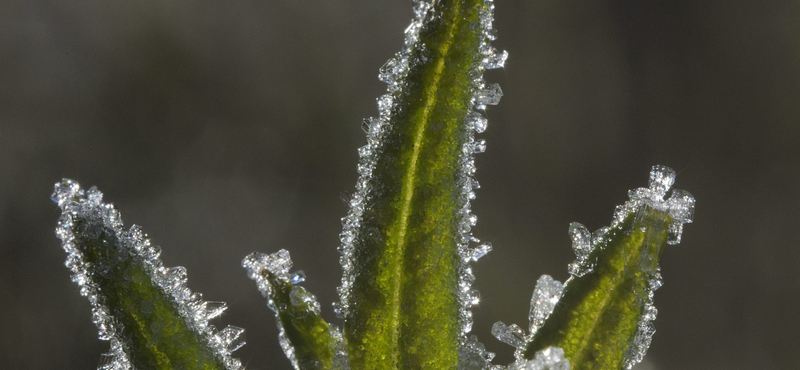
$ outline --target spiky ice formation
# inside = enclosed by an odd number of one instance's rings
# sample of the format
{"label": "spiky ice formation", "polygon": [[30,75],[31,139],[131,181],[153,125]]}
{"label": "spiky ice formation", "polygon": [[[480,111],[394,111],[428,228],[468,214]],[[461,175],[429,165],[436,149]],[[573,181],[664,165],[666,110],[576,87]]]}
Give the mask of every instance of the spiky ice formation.
{"label": "spiky ice formation", "polygon": [[[407,88],[407,76],[414,67],[426,62],[426,45],[420,41],[420,32],[426,25],[441,16],[434,8],[435,0],[414,0],[414,19],[405,32],[405,40],[403,49],[381,67],[379,73],[380,80],[388,84],[387,94],[378,98],[379,117],[365,119],[362,125],[367,137],[367,144],[359,149],[360,160],[358,166],[359,177],[355,192],[349,200],[349,213],[342,221],[344,226],[340,238],[341,263],[344,269],[342,283],[338,289],[340,300],[335,306],[338,315],[347,318],[351,316],[352,288],[356,275],[355,244],[359,238],[372,238],[377,231],[363,226],[364,209],[382,189],[373,181],[377,161],[384,150],[387,134],[391,133],[392,117],[398,107],[398,100]],[[472,313],[470,308],[479,302],[479,293],[471,287],[474,277],[470,264],[476,261],[491,250],[491,244],[482,243],[469,232],[478,219],[470,210],[470,201],[475,198],[475,190],[480,187],[475,177],[474,154],[486,151],[485,140],[475,138],[475,133],[481,133],[486,129],[487,121],[483,111],[487,105],[497,105],[503,93],[497,84],[486,84],[482,77],[484,70],[502,68],[508,54],[492,47],[490,41],[496,39],[496,32],[492,26],[494,4],[489,0],[481,7],[479,22],[480,40],[478,54],[479,58],[470,71],[471,109],[463,120],[464,126],[461,149],[458,159],[460,171],[456,180],[460,189],[458,220],[458,236],[455,241],[461,261],[459,272],[458,296],[462,306],[460,313],[462,345],[466,345],[468,333],[472,326]]]}
{"label": "spiky ice formation", "polygon": [[530,360],[520,359],[508,366],[507,370],[570,370],[571,368],[569,361],[565,357],[563,349],[556,347],[549,347],[539,351],[535,354],[534,358]]}
{"label": "spiky ice formation", "polygon": [[314,369],[348,369],[349,365],[344,338],[339,329],[326,323],[320,316],[320,306],[314,295],[298,285],[305,280],[305,273],[301,270],[289,273],[293,264],[288,251],[283,249],[273,254],[254,252],[247,256],[241,263],[247,271],[249,277],[256,282],[259,290],[267,300],[267,306],[276,313],[280,345],[295,368],[299,370]]}
{"label": "spiky ice formation", "polygon": [[73,273],[72,280],[80,286],[80,294],[88,298],[92,308],[93,321],[98,327],[100,339],[111,341],[111,351],[101,356],[99,368],[105,370],[194,368],[235,370],[242,368],[240,361],[231,357],[230,353],[243,346],[242,335],[243,329],[231,326],[219,331],[208,321],[221,315],[226,308],[225,302],[204,301],[201,294],[192,292],[187,285],[186,269],[182,267],[165,267],[159,258],[160,247],[152,244],[139,226],[134,225],[128,230],[124,230],[120,213],[113,205],[102,202],[103,194],[94,187],[84,191],[77,182],[65,179],[56,184],[52,198],[62,210],[56,231],[68,256],[65,264]]}
{"label": "spiky ice formation", "polygon": [[496,322],[492,328],[492,335],[502,342],[516,348],[515,357],[518,361],[524,361],[523,356],[523,351],[530,341],[533,335],[543,324],[553,311],[563,292],[563,284],[548,275],[542,275],[537,281],[530,303],[528,332],[527,332],[516,324],[507,325],[500,321]]}

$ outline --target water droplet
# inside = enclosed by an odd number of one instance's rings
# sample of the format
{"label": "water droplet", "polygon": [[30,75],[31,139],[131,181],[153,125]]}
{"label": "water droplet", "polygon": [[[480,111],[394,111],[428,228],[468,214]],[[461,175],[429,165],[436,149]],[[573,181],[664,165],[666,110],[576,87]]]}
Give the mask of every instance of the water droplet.
{"label": "water droplet", "polygon": [[291,275],[290,282],[292,285],[296,285],[301,283],[305,281],[306,279],[306,275],[303,270],[297,270]]}

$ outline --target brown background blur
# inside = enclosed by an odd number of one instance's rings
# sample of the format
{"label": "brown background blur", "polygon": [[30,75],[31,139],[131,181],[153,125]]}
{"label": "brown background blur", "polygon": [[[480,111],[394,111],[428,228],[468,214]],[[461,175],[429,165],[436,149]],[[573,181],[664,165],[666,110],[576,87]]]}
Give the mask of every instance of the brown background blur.
{"label": "brown background blur", "polygon": [[[187,266],[192,288],[231,307],[217,324],[246,327],[247,345],[236,354],[251,369],[289,369],[279,346],[273,315],[239,264],[251,250],[271,252],[288,247],[298,268],[308,272],[307,287],[319,297],[327,319],[338,323],[330,308],[341,276],[336,248],[345,207],[340,197],[354,190],[358,146],[365,144],[360,119],[376,114],[375,98],[385,91],[376,70],[399,49],[412,12],[410,1],[380,0],[241,0],[0,0],[0,365],[4,369],[93,369],[109,344],[97,340],[86,299],[80,297],[63,264],[65,256],[53,231],[59,211],[48,199],[54,182],[65,176],[99,188],[122,210],[126,224],[139,223],[162,248],[165,264]],[[797,369],[800,365],[800,238],[798,234],[800,199],[800,3],[796,1],[699,0],[695,1],[497,0],[498,48],[511,52],[505,69],[487,73],[487,81],[500,83],[505,94],[499,106],[488,109],[487,152],[478,156],[477,236],[496,247],[475,269],[482,298],[473,332],[507,364],[513,350],[490,336],[490,325],[498,320],[525,325],[530,295],[537,277],[544,273],[566,280],[566,264],[574,259],[567,234],[568,222],[579,220],[593,230],[609,223],[615,206],[626,199],[626,190],[645,185],[651,164],[666,164],[679,171],[676,185],[697,197],[696,222],[686,228],[683,244],[666,249],[662,263],[665,286],[656,293],[657,333],[642,369]]]}

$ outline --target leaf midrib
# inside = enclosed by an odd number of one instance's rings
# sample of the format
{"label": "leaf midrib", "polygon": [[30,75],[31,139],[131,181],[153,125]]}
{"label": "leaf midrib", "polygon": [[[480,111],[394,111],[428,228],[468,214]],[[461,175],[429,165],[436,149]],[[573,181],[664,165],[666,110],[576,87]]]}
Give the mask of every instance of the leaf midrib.
{"label": "leaf midrib", "polygon": [[400,331],[400,304],[403,282],[404,260],[408,226],[416,185],[416,179],[419,168],[418,163],[425,131],[428,126],[432,112],[437,102],[438,90],[445,66],[445,60],[455,37],[455,30],[461,7],[457,6],[454,10],[453,23],[452,21],[440,49],[440,56],[436,61],[432,81],[424,90],[425,103],[421,112],[419,122],[414,138],[412,154],[407,169],[401,192],[402,199],[400,216],[395,224],[398,228],[397,239],[397,250],[394,263],[395,268],[393,290],[391,305],[392,309],[391,324],[392,335],[391,339],[393,366],[399,365],[400,349],[399,343]]}
{"label": "leaf midrib", "polygon": [[[607,309],[613,295],[609,291],[609,294],[606,294],[601,304],[599,309],[595,311],[588,329],[583,337],[579,346],[577,347],[575,357],[573,361],[576,364],[581,363],[586,354],[585,348],[587,347],[590,338],[599,325],[600,318]],[[615,275],[611,281],[611,287],[618,287],[625,274],[630,268],[630,262],[634,254],[626,254],[623,270]],[[641,249],[645,239],[642,238],[641,242],[637,243],[637,247]]]}

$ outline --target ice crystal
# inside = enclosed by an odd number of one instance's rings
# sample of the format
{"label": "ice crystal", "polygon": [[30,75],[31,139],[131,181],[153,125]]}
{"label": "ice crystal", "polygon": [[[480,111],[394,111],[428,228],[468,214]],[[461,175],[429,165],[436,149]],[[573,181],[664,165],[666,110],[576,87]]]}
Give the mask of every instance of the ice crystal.
{"label": "ice crystal", "polygon": [[556,347],[549,347],[537,352],[532,360],[527,360],[521,359],[508,366],[507,370],[567,370],[571,369],[569,361],[565,357],[563,349]]}
{"label": "ice crystal", "polygon": [[542,275],[538,280],[534,289],[530,304],[529,319],[529,332],[531,336],[543,325],[545,321],[553,311],[561,296],[563,291],[563,284],[548,275]]}
{"label": "ice crystal", "polygon": [[491,333],[499,340],[516,348],[522,348],[526,343],[526,335],[523,329],[516,324],[507,325],[499,320],[492,327]]}
{"label": "ice crystal", "polygon": [[571,275],[578,277],[582,276],[588,272],[593,268],[592,264],[587,260],[589,255],[593,249],[592,239],[593,239],[592,235],[585,226],[576,222],[570,224],[568,231],[572,240],[572,247],[578,259],[568,266],[568,270]]}
{"label": "ice crystal", "polygon": [[491,362],[495,355],[493,352],[486,351],[485,347],[482,343],[478,341],[476,335],[470,335],[467,339],[463,340],[459,349],[459,361],[457,369],[460,370],[485,370],[491,367]]}
{"label": "ice crystal", "polygon": [[495,83],[488,85],[484,88],[476,92],[475,99],[477,109],[485,109],[485,105],[495,105],[499,104],[500,100],[503,95],[503,93],[499,85]]}
{"label": "ice crystal", "polygon": [[523,357],[523,350],[530,342],[536,332],[544,323],[546,319],[550,316],[561,297],[564,285],[560,282],[547,275],[542,275],[537,281],[530,303],[528,333],[516,324],[507,325],[499,321],[494,324],[492,328],[492,334],[499,340],[516,348],[515,357],[520,363],[524,362]]}
{"label": "ice crystal", "polygon": [[[87,297],[92,307],[92,320],[98,328],[99,339],[110,341],[110,351],[102,355],[98,368],[105,370],[132,370],[129,345],[123,336],[117,319],[107,306],[105,294],[94,279],[114,267],[106,264],[102,259],[90,264],[81,250],[77,247],[76,242],[79,238],[94,239],[98,229],[109,230],[119,242],[109,246],[115,253],[140,265],[149,276],[150,282],[168,296],[189,329],[204,340],[215,356],[228,370],[241,369],[241,362],[229,355],[245,343],[240,340],[243,329],[231,326],[219,331],[207,322],[220,315],[226,308],[225,303],[204,301],[201,294],[192,292],[187,285],[186,269],[182,267],[165,267],[159,258],[160,247],[153,245],[139,226],[134,225],[128,230],[124,229],[119,211],[111,204],[103,203],[103,195],[95,186],[85,191],[73,180],[65,179],[55,184],[51,198],[63,210],[55,232],[62,242],[62,246],[68,254],[65,264],[73,274],[71,279],[79,285],[80,294]],[[89,227],[75,228],[78,222],[83,223]]]}

